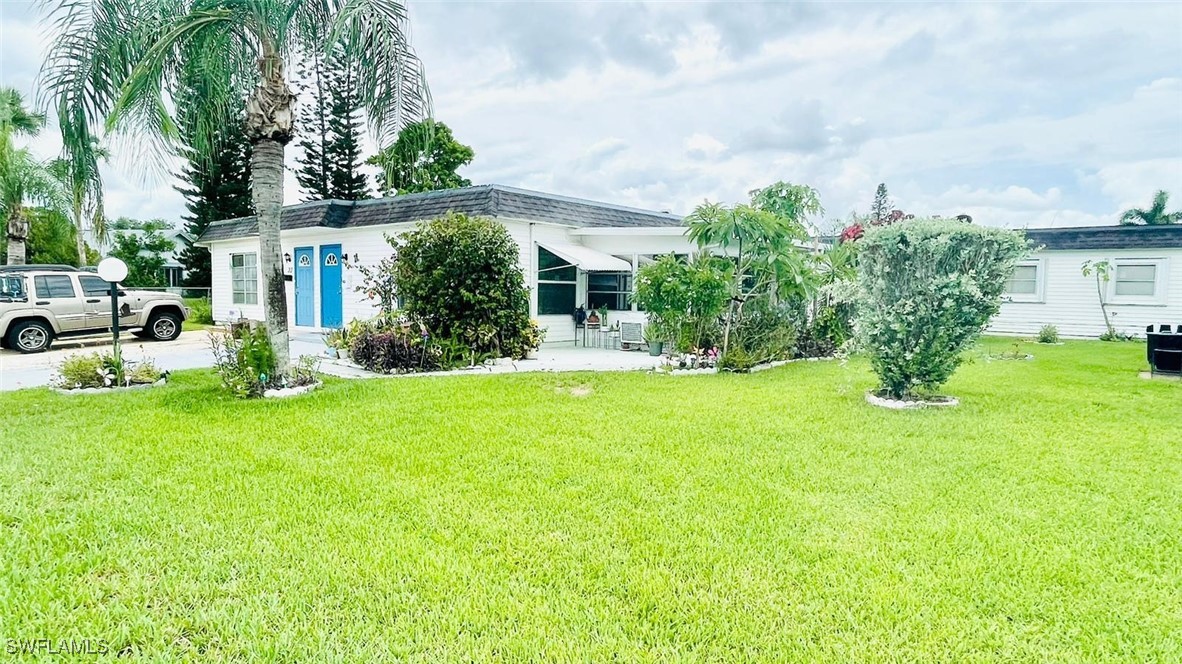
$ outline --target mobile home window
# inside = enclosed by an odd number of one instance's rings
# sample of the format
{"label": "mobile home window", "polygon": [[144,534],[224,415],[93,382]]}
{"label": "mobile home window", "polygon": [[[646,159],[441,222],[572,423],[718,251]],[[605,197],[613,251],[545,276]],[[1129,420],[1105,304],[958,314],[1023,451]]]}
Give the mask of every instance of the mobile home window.
{"label": "mobile home window", "polygon": [[1043,302],[1043,264],[1041,258],[1020,262],[1016,265],[1013,272],[1005,285],[1004,291],[1009,300],[1015,302]]}
{"label": "mobile home window", "polygon": [[232,280],[232,300],[234,304],[248,304],[253,305],[258,303],[258,284],[256,254],[252,253],[231,254]]}
{"label": "mobile home window", "polygon": [[605,305],[609,310],[622,311],[630,310],[631,306],[632,276],[630,272],[590,272],[588,276],[588,303],[591,308],[597,309]]}
{"label": "mobile home window", "polygon": [[1038,264],[1020,264],[1015,267],[1014,271],[1006,285],[1005,292],[1011,295],[1037,295],[1038,291]]}
{"label": "mobile home window", "polygon": [[570,314],[575,310],[577,268],[551,252],[539,246],[537,259],[538,301],[538,315],[553,315]]}
{"label": "mobile home window", "polygon": [[1114,278],[1114,291],[1117,296],[1152,297],[1156,296],[1157,263],[1123,263],[1116,266]]}

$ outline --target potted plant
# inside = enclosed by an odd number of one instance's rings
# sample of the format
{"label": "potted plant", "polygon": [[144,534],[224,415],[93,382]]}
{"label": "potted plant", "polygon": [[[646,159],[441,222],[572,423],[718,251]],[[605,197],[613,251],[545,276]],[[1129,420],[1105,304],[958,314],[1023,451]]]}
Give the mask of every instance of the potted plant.
{"label": "potted plant", "polygon": [[601,325],[606,326],[608,321],[608,309],[606,305],[601,305],[597,310],[599,317]]}
{"label": "potted plant", "polygon": [[664,324],[657,317],[650,316],[649,324],[645,326],[643,334],[649,349],[649,354],[654,357],[662,355],[665,335]]}
{"label": "potted plant", "polygon": [[538,349],[543,342],[546,336],[547,330],[541,327],[536,319],[531,319],[529,326],[525,332],[525,336],[528,348],[525,354],[525,359],[537,359],[538,355]]}
{"label": "potted plant", "polygon": [[334,329],[322,336],[327,347],[325,353],[328,357],[346,359],[348,358],[348,334],[344,328]]}

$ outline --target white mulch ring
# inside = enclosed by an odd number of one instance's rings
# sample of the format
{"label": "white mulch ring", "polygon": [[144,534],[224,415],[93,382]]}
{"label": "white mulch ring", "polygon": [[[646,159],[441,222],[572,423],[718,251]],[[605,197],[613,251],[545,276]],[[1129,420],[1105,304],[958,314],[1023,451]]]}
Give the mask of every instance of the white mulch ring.
{"label": "white mulch ring", "polygon": [[[746,372],[734,372],[737,373],[754,373],[780,367],[788,364],[800,362],[832,361],[838,358],[834,357],[811,357],[807,358],[801,358],[775,361],[754,366]],[[651,373],[663,373],[676,376],[691,375],[702,375],[720,373],[720,370],[716,368],[687,368],[673,367],[670,369],[666,367],[664,370],[654,371]]]}
{"label": "white mulch ring", "polygon": [[117,386],[97,388],[98,387],[80,388],[72,388],[52,387],[53,391],[63,394],[68,394],[72,395],[81,394],[92,394],[113,393],[161,387],[167,384],[167,377],[163,377],[153,383],[139,384],[117,387]]}
{"label": "white mulch ring", "polygon": [[320,388],[323,384],[320,380],[313,383],[294,387],[271,389],[264,391],[263,398],[284,398],[297,396],[308,393]]}
{"label": "white mulch ring", "polygon": [[953,397],[933,397],[929,399],[907,399],[901,400],[878,396],[874,391],[866,391],[865,396],[867,402],[876,406],[891,409],[915,409],[931,407],[954,407],[959,405],[959,401]]}

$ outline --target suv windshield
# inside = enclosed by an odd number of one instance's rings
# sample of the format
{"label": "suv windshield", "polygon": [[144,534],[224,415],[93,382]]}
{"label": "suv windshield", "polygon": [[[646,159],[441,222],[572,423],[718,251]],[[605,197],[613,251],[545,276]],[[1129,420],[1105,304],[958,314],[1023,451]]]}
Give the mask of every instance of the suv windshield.
{"label": "suv windshield", "polygon": [[24,278],[21,276],[8,276],[0,275],[0,298],[9,299],[25,299]]}

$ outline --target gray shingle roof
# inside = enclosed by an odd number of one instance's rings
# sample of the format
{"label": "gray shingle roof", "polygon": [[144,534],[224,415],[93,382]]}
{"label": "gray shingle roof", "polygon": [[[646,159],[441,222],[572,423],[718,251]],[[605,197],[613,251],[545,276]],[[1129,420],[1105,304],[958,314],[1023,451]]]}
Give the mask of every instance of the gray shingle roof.
{"label": "gray shingle roof", "polygon": [[[365,201],[320,201],[284,207],[281,219],[281,230],[315,227],[348,228],[428,220],[440,217],[451,211],[476,216],[556,223],[576,227],[664,227],[681,225],[682,217],[668,213],[644,210],[498,185],[480,185],[469,187],[429,192]],[[257,236],[257,222],[254,216],[214,222],[199,239],[201,243]]]}
{"label": "gray shingle roof", "polygon": [[1027,237],[1035,247],[1042,246],[1048,250],[1134,249],[1182,248],[1182,225],[1145,226],[1137,225],[1026,229]]}

